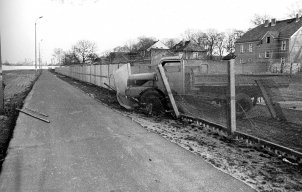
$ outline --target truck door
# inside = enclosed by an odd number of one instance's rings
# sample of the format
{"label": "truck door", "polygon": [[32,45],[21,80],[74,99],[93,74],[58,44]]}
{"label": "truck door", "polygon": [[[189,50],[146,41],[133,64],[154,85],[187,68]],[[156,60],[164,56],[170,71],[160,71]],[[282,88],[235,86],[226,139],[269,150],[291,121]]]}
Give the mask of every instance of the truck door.
{"label": "truck door", "polygon": [[179,94],[182,94],[183,92],[183,78],[182,67],[181,62],[169,62],[164,65],[165,72],[168,79],[168,81],[170,85],[171,89]]}

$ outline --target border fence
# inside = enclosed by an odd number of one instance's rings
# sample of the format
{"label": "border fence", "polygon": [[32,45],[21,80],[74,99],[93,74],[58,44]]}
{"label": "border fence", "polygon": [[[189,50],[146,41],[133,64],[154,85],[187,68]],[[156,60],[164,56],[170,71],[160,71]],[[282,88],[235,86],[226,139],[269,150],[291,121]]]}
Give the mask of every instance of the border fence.
{"label": "border fence", "polygon": [[[302,134],[302,73],[289,75],[281,74],[258,73],[240,74],[235,73],[237,66],[231,62],[220,63],[218,68],[224,70],[218,70],[214,63],[204,61],[188,61],[181,61],[180,64],[171,64],[165,66],[165,71],[172,90],[176,90],[173,95],[177,105],[181,112],[180,118],[184,121],[188,121],[198,126],[206,127],[223,134],[227,134],[231,133],[235,138],[242,139],[248,143],[252,143],[260,146],[276,154],[302,163],[302,142],[301,138]],[[96,85],[101,87],[108,88],[105,84],[115,87],[113,72],[125,64],[109,64],[107,65],[83,65],[63,66],[55,69],[56,72],[69,77]],[[154,72],[154,66],[138,64],[131,64],[131,72],[134,74],[139,73]]]}

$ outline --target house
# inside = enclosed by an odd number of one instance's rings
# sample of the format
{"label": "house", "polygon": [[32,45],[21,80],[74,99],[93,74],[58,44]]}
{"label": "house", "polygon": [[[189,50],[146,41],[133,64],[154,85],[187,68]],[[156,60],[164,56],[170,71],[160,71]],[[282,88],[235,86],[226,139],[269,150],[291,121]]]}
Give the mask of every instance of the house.
{"label": "house", "polygon": [[140,48],[136,53],[131,53],[131,57],[132,61],[138,62],[142,64],[157,64],[162,57],[169,55],[169,49],[165,44],[158,40],[159,41],[154,41],[147,44],[141,47]]}
{"label": "house", "polygon": [[146,44],[140,47],[137,51],[133,52],[111,52],[107,58],[108,62],[111,63],[128,63],[149,64],[157,64],[161,58],[167,55],[169,55],[169,48],[161,42],[159,41],[154,41],[152,42],[146,43]]}
{"label": "house", "polygon": [[112,52],[107,56],[106,61],[106,62],[114,64],[128,63],[130,61],[130,57],[128,52]]}
{"label": "house", "polygon": [[164,44],[160,41],[159,40],[157,41],[150,42],[150,43],[143,46],[137,51],[139,56],[145,60],[151,60],[151,57],[152,53],[151,55],[152,50],[168,50],[169,48]]}
{"label": "house", "polygon": [[177,55],[185,59],[202,59],[206,57],[207,50],[206,52],[206,50],[202,48],[198,45],[189,40],[190,41],[181,41],[177,44],[171,48],[171,52],[172,50]]}
{"label": "house", "polygon": [[302,18],[297,15],[295,18],[277,21],[276,19],[266,20],[265,23],[258,26],[252,29],[247,32],[240,38],[235,42],[235,52],[236,58],[235,60],[237,65],[242,65],[243,70],[243,72],[257,72],[276,71],[283,72],[287,71],[292,70],[293,65],[297,66],[301,66],[302,61],[301,60],[302,56],[301,52],[302,48]]}

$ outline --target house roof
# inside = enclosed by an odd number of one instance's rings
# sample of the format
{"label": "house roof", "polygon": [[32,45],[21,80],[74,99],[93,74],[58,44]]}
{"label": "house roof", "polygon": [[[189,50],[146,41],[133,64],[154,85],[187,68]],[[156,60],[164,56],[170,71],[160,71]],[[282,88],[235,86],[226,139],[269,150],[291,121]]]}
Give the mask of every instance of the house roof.
{"label": "house roof", "polygon": [[302,18],[300,17],[298,22],[296,22],[296,18],[295,18],[284,20],[277,21],[275,26],[272,26],[270,22],[267,28],[264,23],[250,30],[244,34],[241,38],[236,41],[236,43],[251,42],[261,40],[265,34],[269,32],[274,38],[290,38],[296,31],[302,27]]}
{"label": "house roof", "polygon": [[222,60],[229,60],[237,58],[236,57],[235,53],[229,53],[229,54],[223,57]]}
{"label": "house roof", "polygon": [[181,41],[170,49],[172,49],[172,50],[176,52],[189,51],[197,51],[199,52],[206,51],[196,44],[190,41]]}
{"label": "house roof", "polygon": [[148,48],[147,47],[147,51],[150,51],[152,49],[169,49],[165,44],[160,41],[156,41],[155,43]]}
{"label": "house roof", "polygon": [[109,56],[111,60],[112,63],[125,63],[129,62],[130,58],[129,57],[129,53],[125,52],[111,52]]}
{"label": "house roof", "polygon": [[150,42],[142,46],[137,50],[140,51],[144,51],[148,49],[148,48],[152,46],[159,41],[152,41],[154,42]]}

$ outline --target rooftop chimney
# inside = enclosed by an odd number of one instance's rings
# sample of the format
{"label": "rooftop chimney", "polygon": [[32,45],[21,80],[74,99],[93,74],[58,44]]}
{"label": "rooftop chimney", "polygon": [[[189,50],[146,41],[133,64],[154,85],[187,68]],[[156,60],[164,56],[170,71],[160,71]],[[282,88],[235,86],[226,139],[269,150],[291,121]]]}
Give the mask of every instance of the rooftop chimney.
{"label": "rooftop chimney", "polygon": [[275,26],[276,24],[276,19],[274,18],[272,19],[271,20],[271,26]]}
{"label": "rooftop chimney", "polygon": [[296,14],[296,22],[298,22],[300,20],[299,15],[300,14]]}
{"label": "rooftop chimney", "polygon": [[265,20],[264,27],[268,27],[269,25],[269,20]]}

